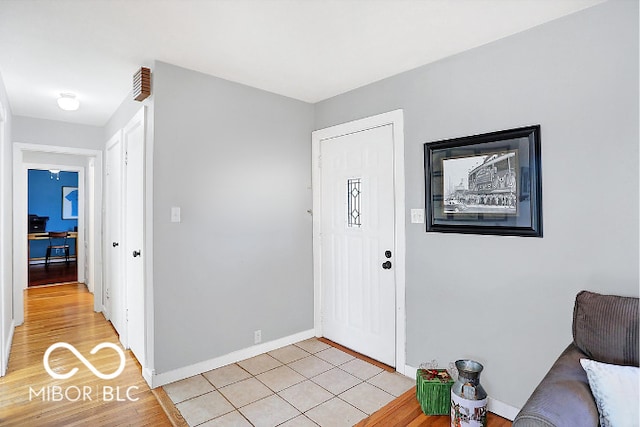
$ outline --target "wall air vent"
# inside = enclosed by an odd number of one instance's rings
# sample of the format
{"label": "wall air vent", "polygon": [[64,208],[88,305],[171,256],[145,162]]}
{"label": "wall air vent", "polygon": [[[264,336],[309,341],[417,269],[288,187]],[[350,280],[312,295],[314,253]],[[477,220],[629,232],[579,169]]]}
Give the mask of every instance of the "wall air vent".
{"label": "wall air vent", "polygon": [[149,68],[142,67],[133,75],[133,94],[134,100],[138,101],[142,101],[148,97],[151,93],[151,88],[150,77],[151,73]]}

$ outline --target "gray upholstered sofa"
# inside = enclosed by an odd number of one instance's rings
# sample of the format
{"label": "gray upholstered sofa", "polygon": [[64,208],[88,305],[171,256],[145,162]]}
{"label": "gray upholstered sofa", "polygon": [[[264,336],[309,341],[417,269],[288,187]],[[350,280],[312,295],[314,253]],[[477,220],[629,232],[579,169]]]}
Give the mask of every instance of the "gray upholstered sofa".
{"label": "gray upholstered sofa", "polygon": [[514,420],[513,427],[545,426],[566,427],[597,427],[599,423],[598,411],[588,383],[587,375],[579,362],[581,358],[585,358],[611,364],[622,365],[639,366],[639,311],[638,298],[602,295],[582,290],[576,297],[573,316],[573,341],[558,358]]}

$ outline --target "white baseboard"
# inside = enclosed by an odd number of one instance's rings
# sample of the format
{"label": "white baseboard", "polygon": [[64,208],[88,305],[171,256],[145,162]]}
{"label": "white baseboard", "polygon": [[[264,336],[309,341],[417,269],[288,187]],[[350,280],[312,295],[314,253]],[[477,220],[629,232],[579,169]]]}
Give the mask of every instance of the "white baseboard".
{"label": "white baseboard", "polygon": [[[519,409],[500,401],[488,396],[488,411],[507,419],[513,421],[519,412]],[[415,378],[418,368],[406,365],[404,375],[410,377]]]}
{"label": "white baseboard", "polygon": [[410,377],[415,379],[416,377],[417,370],[418,368],[407,365],[405,365],[404,372],[402,372],[405,376]]}
{"label": "white baseboard", "polygon": [[158,387],[158,385],[154,386],[152,385],[155,374],[153,371],[147,368],[143,367],[142,370],[142,375],[145,381],[146,381],[150,388],[153,388]]}
{"label": "white baseboard", "polygon": [[268,352],[289,345],[311,338],[315,336],[315,330],[311,329],[302,332],[271,341],[249,347],[218,357],[194,364],[163,373],[158,374],[149,369],[143,369],[143,377],[151,388],[155,388],[196,375],[230,364]]}
{"label": "white baseboard", "polygon": [[513,421],[519,412],[520,410],[517,408],[495,399],[489,396],[488,401],[488,410],[493,413],[509,420]]}
{"label": "white baseboard", "polygon": [[103,304],[101,307],[101,312],[104,318],[108,321],[110,321],[110,316],[107,316],[107,310],[105,305]]}
{"label": "white baseboard", "polygon": [[0,366],[0,377],[5,376],[8,368],[8,364],[11,346],[12,346],[12,340],[14,335],[15,325],[14,321],[12,318],[8,336],[6,342],[2,343],[4,347],[4,352],[3,353],[7,357],[2,361],[2,366]]}

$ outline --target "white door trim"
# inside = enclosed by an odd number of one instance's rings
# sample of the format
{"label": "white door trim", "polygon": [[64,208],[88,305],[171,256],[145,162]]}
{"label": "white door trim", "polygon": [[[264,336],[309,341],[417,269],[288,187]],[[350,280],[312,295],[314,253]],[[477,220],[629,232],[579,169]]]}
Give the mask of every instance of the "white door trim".
{"label": "white door trim", "polygon": [[314,325],[316,336],[322,336],[321,268],[322,264],[320,246],[321,203],[320,178],[320,141],[326,140],[377,127],[388,125],[392,125],[394,157],[393,161],[394,171],[394,205],[395,215],[394,270],[396,286],[396,370],[404,375],[406,356],[405,343],[406,339],[405,302],[405,264],[406,260],[405,245],[405,196],[403,111],[401,109],[319,130],[312,132],[312,169],[313,211],[314,305]]}
{"label": "white door trim", "polygon": [[[0,170],[0,232],[3,236],[0,246],[0,377],[4,376],[8,367],[9,351],[12,341],[14,325],[13,326],[12,293],[12,267],[7,260],[12,253],[10,240],[12,239],[12,224],[8,224],[11,214],[7,212],[8,210],[10,190],[10,181],[7,176],[8,171]],[[10,159],[4,159],[4,153],[8,151],[6,147],[11,143],[5,139],[5,133],[7,116],[5,108],[0,100],[0,169],[4,169]]]}
{"label": "white door trim", "polygon": [[[81,166],[71,166],[63,164],[53,163],[22,163],[25,178],[24,184],[28,184],[28,170],[40,170],[44,171],[53,170],[60,170],[64,172],[76,172],[78,175],[78,213],[77,224],[78,228],[77,235],[77,249],[76,258],[77,278],[78,282],[84,283],[88,282],[85,272],[85,262],[86,254],[85,245],[81,242],[85,242],[87,225],[86,216],[88,214],[85,208],[87,200],[87,195],[85,183],[86,175],[85,167]],[[23,290],[28,288],[28,280],[24,282]],[[28,262],[23,266],[28,275]],[[27,194],[28,196],[28,187],[26,187]],[[18,209],[23,208],[20,205]]]}
{"label": "white door trim", "polygon": [[[88,163],[91,158],[95,159],[95,164],[102,165],[102,152],[98,150],[22,143],[16,142],[13,145],[13,231],[13,294],[15,327],[21,325],[24,321],[24,306],[23,291],[27,284],[28,274],[27,255],[28,251],[26,238],[18,238],[27,235],[27,172],[29,168],[42,168],[48,166],[43,163],[33,164],[24,163],[24,152],[36,152],[54,154],[67,154],[86,157]],[[101,240],[102,233],[97,231],[102,229],[101,218],[101,205],[95,207],[95,212],[84,212],[83,221],[94,221],[94,236],[88,239],[84,236],[84,227],[79,218],[78,229],[78,270],[79,280],[84,274],[84,268],[80,264],[84,259],[84,244],[87,239],[91,247],[87,249],[93,254],[102,245]],[[94,301],[94,310],[99,313],[102,308],[102,271],[93,269],[95,276],[93,285]],[[84,185],[84,167],[61,165],[55,165],[66,170],[82,170],[82,176],[79,175],[79,188]],[[97,201],[102,199],[101,179],[93,181],[94,189],[83,189],[91,191],[96,195]],[[85,208],[83,201],[78,207]]]}

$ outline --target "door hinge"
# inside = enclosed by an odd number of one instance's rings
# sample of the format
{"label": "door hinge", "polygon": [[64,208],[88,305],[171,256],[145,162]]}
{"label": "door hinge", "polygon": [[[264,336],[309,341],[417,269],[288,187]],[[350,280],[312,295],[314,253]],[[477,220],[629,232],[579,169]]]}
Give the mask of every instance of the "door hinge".
{"label": "door hinge", "polygon": [[128,315],[129,311],[128,307],[125,311],[125,319],[127,323],[129,320]]}
{"label": "door hinge", "polygon": [[128,165],[128,152],[125,152],[124,161],[125,165]]}

